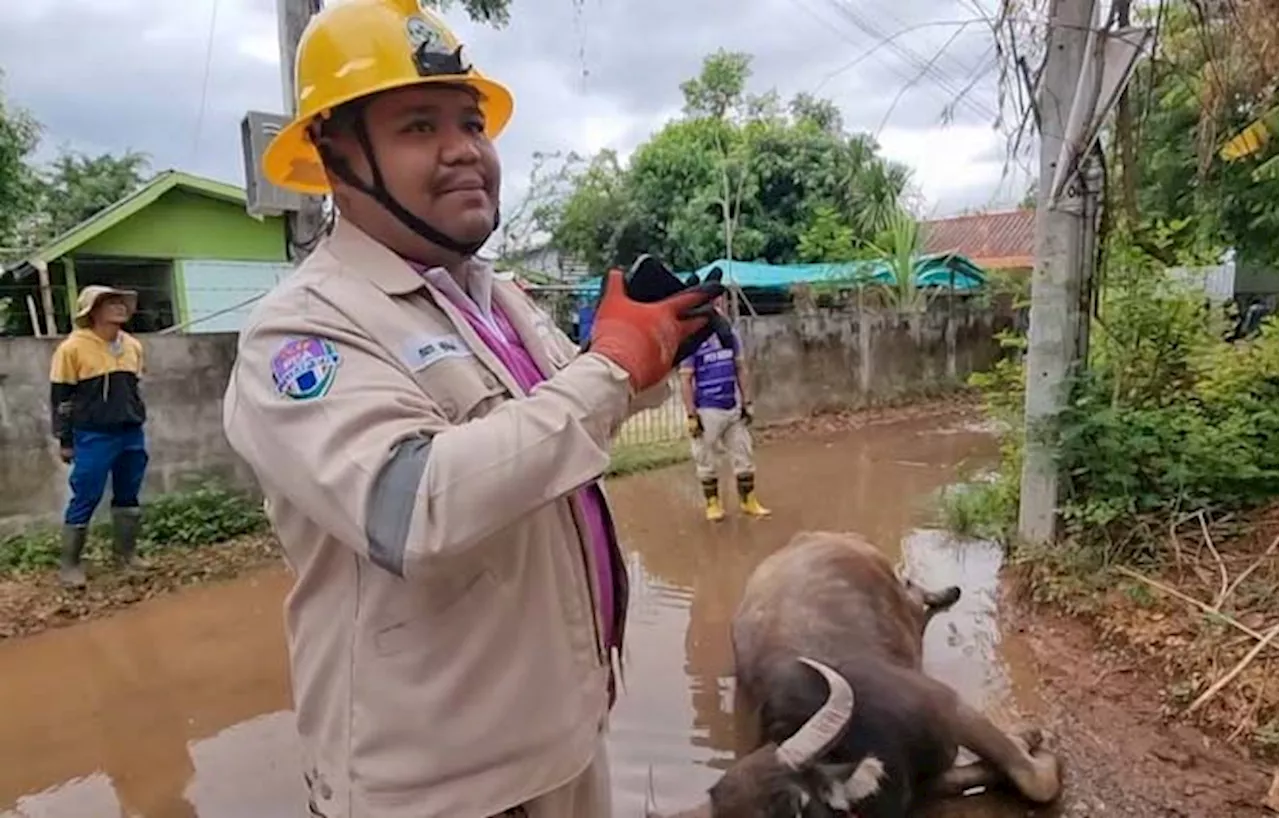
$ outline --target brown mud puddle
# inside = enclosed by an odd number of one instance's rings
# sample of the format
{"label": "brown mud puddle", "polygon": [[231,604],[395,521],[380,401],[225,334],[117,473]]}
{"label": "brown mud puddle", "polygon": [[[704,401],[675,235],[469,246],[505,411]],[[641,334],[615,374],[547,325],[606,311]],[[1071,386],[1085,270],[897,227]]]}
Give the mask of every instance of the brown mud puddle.
{"label": "brown mud puddle", "polygon": [[[617,816],[640,816],[651,768],[661,807],[681,806],[698,797],[749,739],[734,714],[728,627],[743,583],[756,564],[800,528],[852,529],[873,538],[922,582],[963,586],[961,603],[935,621],[927,636],[927,667],[1001,722],[1012,725],[1018,712],[1046,707],[1051,729],[1061,724],[1072,790],[1064,804],[1070,815],[1193,815],[1168,811],[1113,812],[1109,785],[1131,790],[1132,767],[1117,767],[1089,775],[1088,739],[1110,726],[1071,702],[1093,697],[1082,690],[1056,690],[1052,665],[1047,666],[1047,703],[1035,696],[1036,639],[1004,641],[997,616],[999,552],[983,543],[958,543],[937,532],[915,527],[931,493],[954,479],[961,464],[980,466],[995,461],[995,444],[980,427],[952,414],[872,423],[762,445],[758,455],[760,499],[775,512],[768,520],[746,520],[733,512],[718,526],[703,522],[697,486],[688,463],[611,484],[634,587],[624,692],[613,715],[610,745]],[[0,818],[304,818],[306,810],[291,717],[280,607],[289,581],[282,569],[268,569],[238,579],[144,602],[117,615],[0,644]],[[1005,817],[1026,815],[1025,805],[994,795],[981,795],[947,807],[940,815]],[[1109,806],[1095,810],[1095,794]]]}

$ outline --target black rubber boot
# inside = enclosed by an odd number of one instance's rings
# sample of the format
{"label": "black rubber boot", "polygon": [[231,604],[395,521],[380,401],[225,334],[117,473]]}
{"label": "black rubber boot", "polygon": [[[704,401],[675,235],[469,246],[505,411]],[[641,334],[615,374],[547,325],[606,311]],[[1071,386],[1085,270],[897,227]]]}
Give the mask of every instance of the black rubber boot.
{"label": "black rubber boot", "polygon": [[718,499],[719,493],[719,483],[718,478],[711,478],[700,481],[705,500]]}
{"label": "black rubber boot", "polygon": [[130,508],[112,508],[113,536],[113,553],[117,567],[126,568],[139,567],[135,555],[141,510],[137,507]]}
{"label": "black rubber boot", "polygon": [[58,576],[60,582],[64,587],[83,588],[86,584],[86,578],[84,570],[81,564],[81,558],[87,540],[88,526],[63,525],[60,561]]}

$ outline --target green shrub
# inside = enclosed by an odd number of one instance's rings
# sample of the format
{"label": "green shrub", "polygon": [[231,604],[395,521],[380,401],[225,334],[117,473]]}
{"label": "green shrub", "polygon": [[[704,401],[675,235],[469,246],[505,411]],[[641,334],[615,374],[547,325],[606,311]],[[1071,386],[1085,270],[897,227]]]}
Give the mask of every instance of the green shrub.
{"label": "green shrub", "polygon": [[[1101,318],[1093,321],[1089,365],[1071,380],[1068,405],[1047,431],[1057,442],[1064,482],[1063,516],[1069,535],[1087,549],[1090,543],[1108,545],[1098,553],[1104,559],[1118,555],[1109,549],[1115,542],[1130,543],[1128,558],[1158,546],[1155,538],[1128,536],[1155,515],[1161,517],[1202,509],[1217,510],[1255,507],[1276,496],[1280,392],[1277,388],[1279,330],[1274,316],[1264,322],[1259,336],[1233,344],[1223,340],[1230,316],[1206,303],[1204,295],[1174,281],[1138,253],[1117,251],[1101,296]],[[1001,470],[996,482],[946,494],[943,513],[950,523],[987,535],[1010,534],[1016,517],[1023,436],[1024,367],[1020,355],[1010,355],[986,372],[973,375],[970,382],[983,392],[988,414],[1003,425]],[[1012,350],[1023,346],[1024,340],[1006,335],[1001,343]]]}
{"label": "green shrub", "polygon": [[268,524],[261,501],[248,494],[216,484],[207,484],[193,491],[162,495],[146,504],[142,527],[142,538],[150,543],[163,544],[200,545],[221,542],[240,536],[267,530]]}
{"label": "green shrub", "polygon": [[[268,525],[261,503],[249,495],[212,482],[194,490],[163,495],[145,502],[139,547],[144,552],[152,547],[173,545],[194,546],[216,544],[244,535],[266,531]],[[34,571],[55,567],[58,563],[61,535],[60,526],[43,525],[0,539],[0,575]],[[111,537],[111,523],[106,521],[93,526],[87,551],[91,555],[96,552],[106,553]]]}
{"label": "green shrub", "polygon": [[1071,400],[1055,426],[1066,490],[1063,515],[1074,533],[1102,535],[1115,526],[1130,527],[1146,514],[1167,515],[1187,510],[1250,508],[1276,495],[1279,394],[1277,387],[1277,325],[1274,317],[1265,321],[1258,337],[1232,344],[1224,341],[1227,315],[1206,305],[1204,297],[1137,262],[1104,292],[1103,320],[1098,322],[1090,367],[1071,384]]}
{"label": "green shrub", "polygon": [[57,566],[60,547],[60,534],[58,529],[48,526],[39,526],[20,533],[9,535],[0,540],[0,575],[14,573],[23,573]]}

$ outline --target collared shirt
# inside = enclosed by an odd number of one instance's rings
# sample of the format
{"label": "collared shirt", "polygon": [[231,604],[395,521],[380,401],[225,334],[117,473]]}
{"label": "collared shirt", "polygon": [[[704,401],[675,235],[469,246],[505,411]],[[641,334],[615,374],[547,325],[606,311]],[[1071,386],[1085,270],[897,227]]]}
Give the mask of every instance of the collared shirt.
{"label": "collared shirt", "polygon": [[[470,263],[465,290],[448,271],[440,267],[428,269],[410,261],[415,269],[462,311],[471,326],[527,393],[546,378],[506,316],[492,300],[493,272],[486,265]],[[578,494],[587,523],[589,540],[596,558],[600,596],[599,602],[604,628],[605,646],[612,645],[614,627],[613,572],[617,569],[612,563],[606,514],[598,487],[593,484],[580,490]]]}

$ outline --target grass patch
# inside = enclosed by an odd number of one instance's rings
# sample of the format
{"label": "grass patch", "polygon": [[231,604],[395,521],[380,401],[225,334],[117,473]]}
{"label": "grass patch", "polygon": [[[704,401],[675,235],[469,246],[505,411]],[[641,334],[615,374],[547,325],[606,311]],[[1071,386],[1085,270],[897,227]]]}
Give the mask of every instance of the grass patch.
{"label": "grass patch", "polygon": [[613,450],[609,467],[606,472],[606,477],[620,477],[660,468],[688,460],[692,456],[687,440],[662,443],[621,446]]}
{"label": "grass patch", "polygon": [[1015,530],[1017,511],[1017,486],[999,474],[994,480],[971,481],[949,486],[943,489],[938,498],[938,508],[941,524],[947,529],[965,538],[992,540],[1005,544],[1011,541]]}
{"label": "grass patch", "polygon": [[[216,483],[208,483],[193,490],[162,495],[144,504],[138,550],[143,556],[162,547],[194,547],[220,543],[244,536],[266,533],[268,525],[261,503],[250,494],[234,490]],[[60,552],[61,527],[57,525],[40,525],[0,539],[0,577],[18,575],[47,570],[57,566]],[[86,561],[103,563],[109,551],[112,533],[110,520],[92,525],[85,553]]]}

